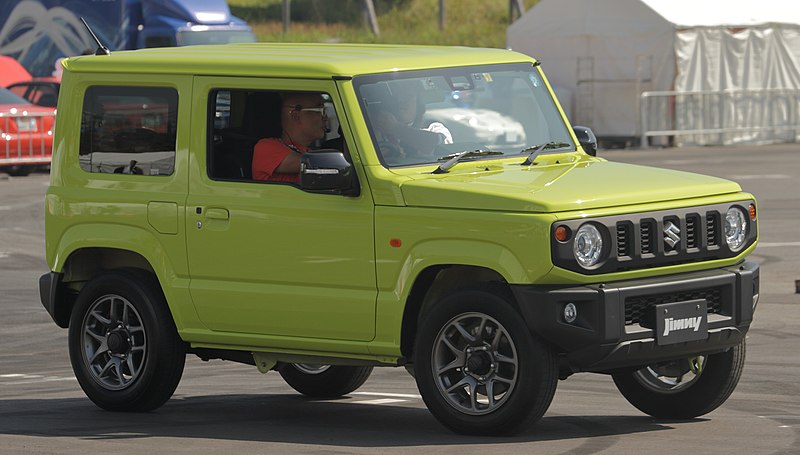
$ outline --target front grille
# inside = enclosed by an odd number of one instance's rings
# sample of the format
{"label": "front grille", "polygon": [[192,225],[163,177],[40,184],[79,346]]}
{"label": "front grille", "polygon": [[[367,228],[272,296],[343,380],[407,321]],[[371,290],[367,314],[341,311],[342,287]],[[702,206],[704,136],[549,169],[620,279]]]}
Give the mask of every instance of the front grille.
{"label": "front grille", "polygon": [[[700,223],[701,215],[697,213],[686,213],[681,216],[671,215],[664,216],[659,219],[647,218],[640,219],[636,222],[628,224],[621,222],[616,223],[617,257],[641,257],[670,256],[719,246],[720,218],[719,212],[713,211],[705,214],[705,224]],[[630,244],[638,244],[638,248],[631,248]]]}
{"label": "front grille", "polygon": [[638,296],[625,298],[625,325],[638,324],[644,322],[644,325],[648,325],[648,319],[653,317],[650,310],[656,305],[694,300],[705,299],[707,303],[708,314],[719,314],[722,300],[720,288],[710,288],[697,290],[657,295]]}
{"label": "front grille", "polygon": [[[594,218],[560,221],[552,226],[567,225],[573,233],[584,223],[592,223],[605,232],[604,237],[608,244],[604,249],[605,260],[590,269],[582,268],[575,259],[571,242],[555,242],[551,243],[554,265],[565,269],[589,275],[675,265],[735,257],[737,253],[729,250],[724,239],[722,221],[727,210],[732,206],[739,206],[744,212],[750,201],[729,204],[722,204]],[[757,233],[757,223],[749,223],[745,248],[756,241]]]}

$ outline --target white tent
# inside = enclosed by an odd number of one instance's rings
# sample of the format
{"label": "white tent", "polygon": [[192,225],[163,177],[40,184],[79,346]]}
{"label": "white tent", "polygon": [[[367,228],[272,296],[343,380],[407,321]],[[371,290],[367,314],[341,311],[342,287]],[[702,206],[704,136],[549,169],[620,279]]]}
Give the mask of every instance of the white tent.
{"label": "white tent", "polygon": [[[507,46],[539,59],[552,85],[569,94],[565,108],[571,115],[573,123],[590,125],[601,138],[637,138],[645,131],[700,130],[707,134],[675,134],[677,144],[694,144],[797,141],[800,130],[800,6],[793,0],[542,0],[507,29]],[[656,93],[643,104],[643,113],[639,112],[640,94],[646,91],[674,91],[682,94]]]}

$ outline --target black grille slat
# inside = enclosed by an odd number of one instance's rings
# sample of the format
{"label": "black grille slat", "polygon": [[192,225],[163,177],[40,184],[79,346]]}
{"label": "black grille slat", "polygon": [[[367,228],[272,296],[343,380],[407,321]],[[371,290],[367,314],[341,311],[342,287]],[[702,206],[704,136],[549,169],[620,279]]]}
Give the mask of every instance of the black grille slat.
{"label": "black grille slat", "polygon": [[631,238],[630,232],[631,230],[631,225],[628,223],[622,222],[617,224],[617,256],[622,257],[630,256],[631,254],[630,242]]}
{"label": "black grille slat", "polygon": [[702,299],[706,300],[709,314],[719,314],[722,305],[721,288],[710,288],[697,290],[663,294],[659,295],[653,295],[629,297],[625,299],[625,325],[638,324],[646,320],[650,309],[656,305]]}
{"label": "black grille slat", "polygon": [[719,245],[719,223],[718,218],[715,213],[708,213],[706,216],[706,241],[708,246],[715,246]]}
{"label": "black grille slat", "polygon": [[689,214],[686,219],[686,245],[687,249],[698,248],[698,231],[697,233],[698,225],[698,215],[694,214]]}
{"label": "black grille slat", "polygon": [[650,221],[642,221],[640,225],[641,253],[644,254],[652,254],[656,237],[653,224],[655,224]]}

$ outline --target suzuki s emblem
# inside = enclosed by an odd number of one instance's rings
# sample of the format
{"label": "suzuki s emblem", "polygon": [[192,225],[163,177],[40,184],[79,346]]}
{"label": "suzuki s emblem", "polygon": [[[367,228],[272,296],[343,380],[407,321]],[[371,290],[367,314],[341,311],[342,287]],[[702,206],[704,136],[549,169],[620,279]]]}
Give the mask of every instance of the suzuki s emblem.
{"label": "suzuki s emblem", "polygon": [[674,249],[680,240],[680,228],[671,221],[664,222],[664,241],[670,248]]}

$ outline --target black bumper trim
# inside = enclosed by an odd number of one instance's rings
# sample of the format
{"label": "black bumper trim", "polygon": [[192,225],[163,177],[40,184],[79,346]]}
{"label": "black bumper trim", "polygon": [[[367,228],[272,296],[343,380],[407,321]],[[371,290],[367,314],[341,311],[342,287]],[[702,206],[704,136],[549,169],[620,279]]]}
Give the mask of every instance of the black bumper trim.
{"label": "black bumper trim", "polygon": [[[689,356],[722,351],[738,344],[743,340],[752,320],[759,289],[759,266],[751,262],[744,262],[734,267],[644,279],[569,287],[522,285],[511,286],[525,320],[530,330],[554,346],[570,371],[605,371],[617,368],[632,367]],[[719,289],[722,300],[716,314],[709,314],[708,339],[667,345],[658,345],[655,340],[655,331],[644,324],[625,325],[625,302],[627,298],[638,298],[650,296],[665,296],[710,288]],[[567,323],[563,316],[566,303],[573,303],[577,309],[577,319],[572,323]]]}
{"label": "black bumper trim", "polygon": [[[50,272],[41,276],[39,280],[40,299],[42,304],[48,313],[57,325],[62,328],[68,328],[69,324],[69,313],[71,309],[71,305],[67,305],[60,297],[61,280],[64,274],[56,272]],[[62,304],[57,304],[60,300]]]}

